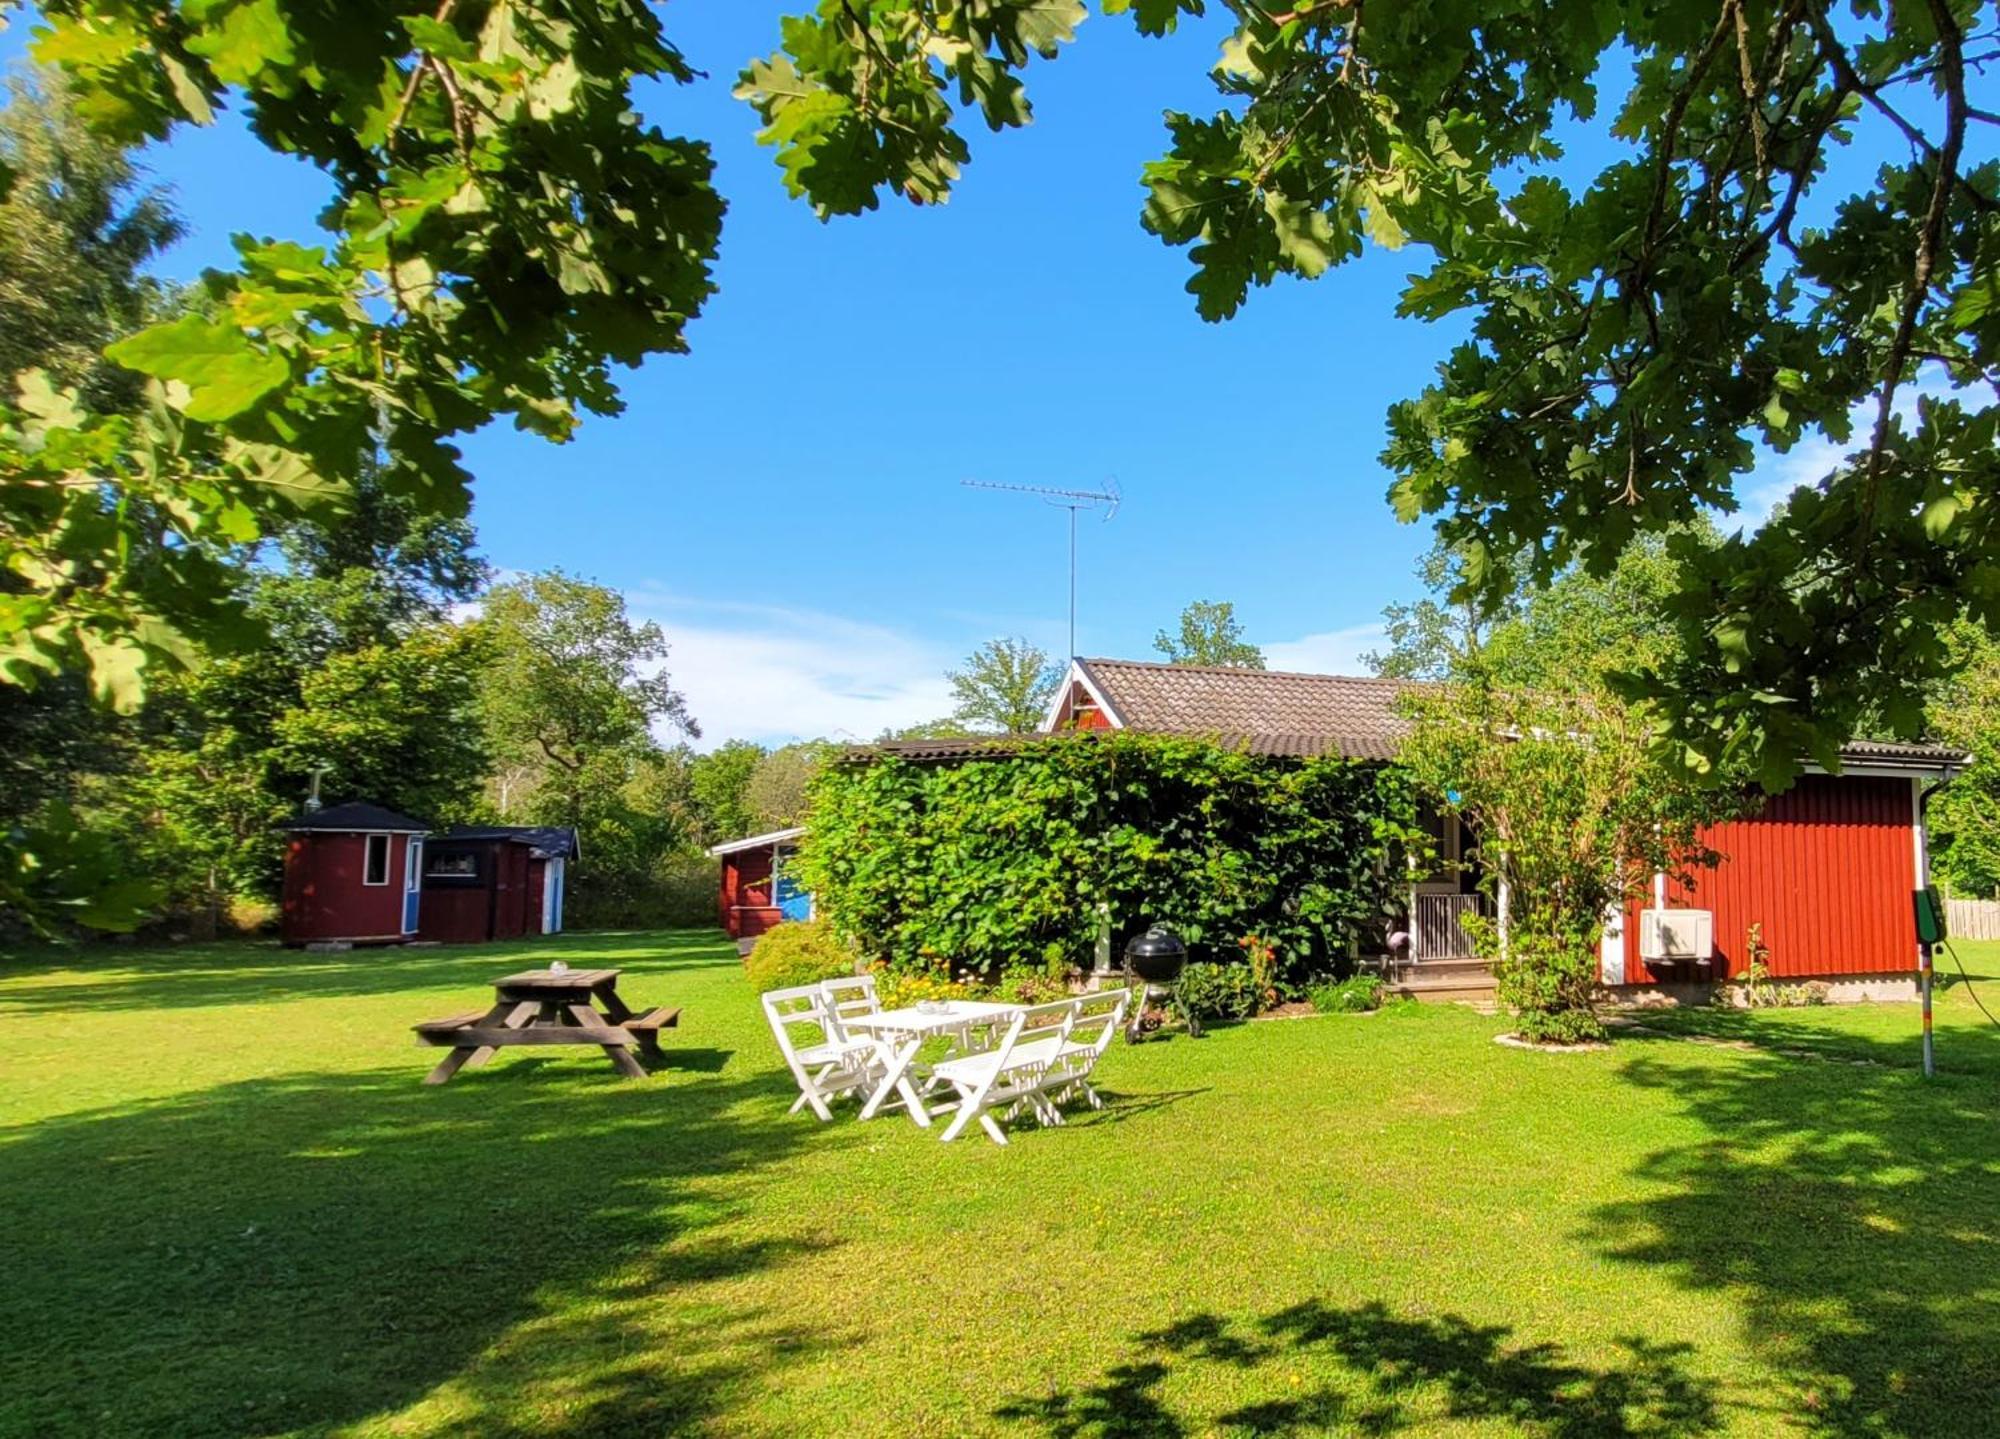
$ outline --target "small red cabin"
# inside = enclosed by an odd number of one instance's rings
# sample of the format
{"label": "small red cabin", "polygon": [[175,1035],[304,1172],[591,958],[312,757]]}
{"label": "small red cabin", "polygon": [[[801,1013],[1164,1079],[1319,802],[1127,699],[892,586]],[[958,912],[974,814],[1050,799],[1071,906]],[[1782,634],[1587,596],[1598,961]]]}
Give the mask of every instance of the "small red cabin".
{"label": "small red cabin", "polygon": [[813,912],[812,896],[798,883],[792,864],[799,840],[807,833],[804,827],[795,827],[716,845],[708,851],[721,859],[719,910],[720,922],[731,937],[741,940],[755,938],[783,921],[811,919]]}
{"label": "small red cabin", "polygon": [[371,803],[351,802],[309,812],[281,826],[288,834],[284,867],[281,932],[284,943],[399,943],[418,930],[419,885],[426,825]]}
{"label": "small red cabin", "polygon": [[485,826],[452,829],[432,838],[426,846],[422,870],[421,939],[444,943],[479,942],[561,931],[568,862],[578,854],[575,830],[564,827]]}

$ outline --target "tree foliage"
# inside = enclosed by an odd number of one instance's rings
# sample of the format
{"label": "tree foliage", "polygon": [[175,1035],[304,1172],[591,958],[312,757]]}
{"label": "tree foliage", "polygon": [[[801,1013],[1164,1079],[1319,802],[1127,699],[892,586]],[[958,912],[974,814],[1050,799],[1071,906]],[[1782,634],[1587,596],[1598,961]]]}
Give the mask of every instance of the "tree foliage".
{"label": "tree foliage", "polygon": [[633,777],[635,763],[660,752],[654,726],[666,725],[696,737],[700,731],[663,666],[669,648],[657,623],[631,621],[619,592],[554,571],[524,577],[496,587],[484,599],[483,622],[495,656],[481,692],[487,735],[498,763],[524,765],[538,772],[528,807],[539,822],[578,825],[586,821],[596,797],[615,792]]}
{"label": "tree foliage", "polygon": [[1022,735],[1039,729],[1062,675],[1045,651],[1021,637],[989,640],[968,657],[963,669],[946,672],[956,702],[951,721],[973,733]]}
{"label": "tree foliage", "polygon": [[472,818],[488,759],[477,702],[488,657],[483,628],[450,620],[449,608],[476,596],[486,577],[468,525],[416,516],[377,484],[373,471],[364,469],[336,536],[304,522],[281,538],[281,564],[250,566],[244,576],[250,614],[266,640],[255,652],[210,655],[198,667],[160,679],[142,713],[121,730],[130,755],[88,787],[97,819],[119,832],[165,882],[174,905],[214,916],[230,899],[274,894],[283,847],[273,825],[297,812],[317,776],[322,793],[332,800],[366,799],[440,825]]}
{"label": "tree foliage", "polygon": [[1177,632],[1157,631],[1153,647],[1172,664],[1262,670],[1267,666],[1261,650],[1243,638],[1243,626],[1236,620],[1233,602],[1196,601],[1190,603],[1180,614]]}
{"label": "tree foliage", "polygon": [[[1746,766],[1777,787],[1810,755],[1825,765],[1870,711],[1913,735],[1926,689],[1950,664],[1936,630],[1959,615],[2000,624],[2000,414],[1990,387],[2000,366],[2000,113],[1975,101],[1999,49],[1993,7],[1978,0],[1790,4],[1769,0],[1338,4],[1280,7],[1221,0],[1236,22],[1213,76],[1222,101],[1212,115],[1168,114],[1168,154],[1145,168],[1144,224],[1194,262],[1188,286],[1203,317],[1222,320],[1280,274],[1312,279],[1374,244],[1423,252],[1400,303],[1405,316],[1470,324],[1429,388],[1391,410],[1386,454],[1399,516],[1431,516],[1461,562],[1457,594],[1486,606],[1579,564],[1602,576],[1632,540],[1735,505],[1760,443],[1783,452],[1815,438],[1856,448],[1761,527],[1708,548],[1681,541],[1673,661],[1627,674],[1625,691],[1657,699],[1673,757],[1718,777]],[[1028,118],[1018,73],[1073,37],[1080,1],[829,0],[783,26],[783,52],[747,69],[741,90],[761,114],[789,184],[826,215],[868,208],[881,188],[941,201],[966,158],[960,108],[1001,129]],[[1203,0],[1103,0],[1155,35],[1204,10]],[[1560,132],[1577,126],[1612,155],[1593,173],[1565,161]]]}
{"label": "tree foliage", "polygon": [[1715,859],[1698,841],[1699,828],[1732,813],[1736,797],[1722,789],[1692,785],[1678,768],[1660,764],[1643,712],[1582,684],[1562,690],[1505,690],[1477,682],[1448,685],[1412,695],[1413,728],[1398,757],[1431,802],[1461,813],[1480,837],[1482,883],[1496,900],[1505,886],[1504,928],[1482,936],[1495,961],[1501,999],[1515,1010],[1525,1038],[1570,1042],[1602,1035],[1593,1012],[1605,915],[1650,892],[1656,873],[1683,875]]}
{"label": "tree foliage", "polygon": [[[1418,565],[1429,595],[1421,600],[1384,607],[1384,626],[1389,648],[1366,658],[1376,672],[1387,677],[1435,681],[1476,678],[1502,688],[1572,690],[1579,686],[1603,688],[1632,668],[1671,663],[1679,642],[1672,606],[1682,575],[1668,535],[1635,539],[1605,575],[1574,566],[1542,586],[1524,586],[1487,611],[1453,600],[1459,567],[1450,549],[1435,544]],[[1674,532],[1710,548],[1721,541],[1713,525],[1704,518]]]}
{"label": "tree foliage", "polygon": [[1972,756],[1969,765],[1932,799],[1928,812],[1934,872],[1953,890],[1975,896],[2000,897],[2000,644],[1974,626],[1960,624],[1946,636],[1959,667],[1952,679],[1933,696],[1929,709],[1933,730],[1942,741],[1962,748]]}
{"label": "tree foliage", "polygon": [[[634,86],[648,78],[684,83],[693,75],[650,7],[537,0],[314,6],[278,0],[47,0],[33,46],[37,58],[64,69],[80,115],[117,143],[159,138],[237,104],[266,145],[319,167],[333,184],[320,243],[238,237],[236,267],[208,273],[197,309],[116,341],[110,360],[155,382],[135,415],[105,415],[39,378],[0,402],[0,563],[24,589],[0,610],[0,679],[88,666],[104,693],[133,704],[150,669],[186,659],[189,640],[213,642],[231,630],[226,575],[211,546],[247,543],[297,515],[338,505],[366,457],[382,449],[384,485],[433,514],[463,513],[467,481],[453,440],[500,418],[556,441],[570,436],[580,415],[619,409],[611,367],[685,348],[685,327],[706,300],[723,209],[706,146],[645,125],[634,112]],[[125,560],[137,511],[161,516],[173,543],[146,565]]]}
{"label": "tree foliage", "polygon": [[146,273],[145,267],[182,236],[184,225],[163,190],[143,184],[140,172],[122,148],[83,124],[60,71],[17,72],[8,83],[6,105],[0,109],[0,165],[12,178],[0,193],[0,378],[40,367],[59,385],[76,387],[85,403],[98,410],[129,411],[139,398],[139,377],[104,360],[104,347],[163,316],[176,300],[174,288]]}
{"label": "tree foliage", "polygon": [[763,754],[750,774],[741,797],[754,832],[770,832],[805,824],[810,810],[810,785],[835,751],[828,743],[813,741],[782,746]]}
{"label": "tree foliage", "polygon": [[1116,945],[1154,921],[1173,925],[1199,957],[1239,961],[1247,936],[1273,947],[1284,975],[1298,978],[1338,961],[1365,938],[1375,939],[1400,886],[1403,846],[1414,840],[1409,783],[1401,770],[1334,759],[1282,760],[1251,756],[1203,741],[1123,733],[1100,738],[1063,737],[1029,742],[1013,756],[939,765],[886,758],[829,766],[814,785],[813,822],[800,862],[820,912],[871,957],[904,971],[969,969],[997,976],[1011,969],[1059,968],[1089,961],[1105,905]]}

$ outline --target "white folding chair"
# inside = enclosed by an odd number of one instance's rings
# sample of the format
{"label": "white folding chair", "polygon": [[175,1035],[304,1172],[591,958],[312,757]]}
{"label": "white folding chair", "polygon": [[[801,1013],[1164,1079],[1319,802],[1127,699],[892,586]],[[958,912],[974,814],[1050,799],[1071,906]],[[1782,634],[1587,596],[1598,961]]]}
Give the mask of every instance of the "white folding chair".
{"label": "white folding chair", "polygon": [[857,1036],[848,1033],[845,1021],[855,1016],[879,1013],[881,1008],[873,975],[859,975],[823,980],[818,986],[825,998],[834,1033],[842,1039],[867,1038],[866,1034]]}
{"label": "white folding chair", "polygon": [[[791,1114],[808,1105],[823,1122],[833,1119],[828,1101],[842,1093],[868,1087],[879,1075],[876,1046],[869,1040],[848,1038],[839,1029],[823,992],[818,984],[769,991],[760,1000],[776,1041],[802,1093],[791,1107]],[[812,1032],[802,1045],[793,1030],[809,1026]]]}
{"label": "white folding chair", "polygon": [[1119,1031],[1132,1001],[1132,990],[1122,989],[1095,992],[1077,1000],[1077,1015],[1064,1046],[1045,1083],[1044,1093],[1053,1106],[1080,1092],[1092,1108],[1103,1109],[1103,1101],[1089,1082],[1090,1075]]}
{"label": "white folding chair", "polygon": [[949,1143],[975,1118],[993,1141],[1004,1146],[1008,1141],[993,1112],[1031,1107],[1046,1122],[1054,1111],[1043,1092],[1044,1079],[1060,1057],[1076,1018],[1078,1001],[1068,1000],[1018,1010],[985,1048],[942,1061],[933,1071],[933,1079],[953,1087],[959,1095],[957,1111],[940,1138]]}

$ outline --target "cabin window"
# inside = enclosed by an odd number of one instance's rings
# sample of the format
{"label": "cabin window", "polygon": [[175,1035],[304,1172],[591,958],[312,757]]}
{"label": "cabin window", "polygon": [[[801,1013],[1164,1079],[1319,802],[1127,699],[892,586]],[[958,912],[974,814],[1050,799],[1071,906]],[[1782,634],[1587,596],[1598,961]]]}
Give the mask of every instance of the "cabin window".
{"label": "cabin window", "polygon": [[364,884],[370,886],[384,886],[389,882],[390,862],[390,836],[386,834],[369,834],[365,838]]}
{"label": "cabin window", "polygon": [[445,849],[431,848],[427,854],[426,880],[431,881],[473,883],[479,879],[478,851],[471,849]]}

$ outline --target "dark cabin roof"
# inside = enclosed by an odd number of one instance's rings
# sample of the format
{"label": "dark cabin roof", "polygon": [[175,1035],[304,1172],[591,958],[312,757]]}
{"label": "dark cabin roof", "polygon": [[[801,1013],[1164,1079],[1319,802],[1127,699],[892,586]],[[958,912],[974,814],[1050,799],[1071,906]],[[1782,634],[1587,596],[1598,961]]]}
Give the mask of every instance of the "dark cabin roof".
{"label": "dark cabin roof", "polygon": [[571,827],[556,826],[460,826],[433,837],[438,842],[509,842],[526,844],[548,857],[569,859],[578,856],[577,832]]}
{"label": "dark cabin roof", "polygon": [[428,833],[431,826],[374,804],[361,801],[351,801],[300,815],[275,827],[289,831],[326,832],[381,832]]}

